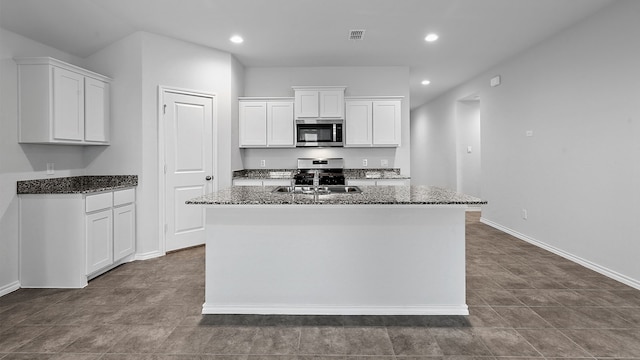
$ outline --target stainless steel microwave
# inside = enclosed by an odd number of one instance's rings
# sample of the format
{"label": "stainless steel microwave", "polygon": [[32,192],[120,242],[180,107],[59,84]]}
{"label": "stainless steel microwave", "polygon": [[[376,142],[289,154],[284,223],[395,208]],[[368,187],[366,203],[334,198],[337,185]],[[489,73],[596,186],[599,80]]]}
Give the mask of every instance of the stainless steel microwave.
{"label": "stainless steel microwave", "polygon": [[296,122],[296,147],[343,147],[343,132],[344,126],[342,119],[298,119]]}

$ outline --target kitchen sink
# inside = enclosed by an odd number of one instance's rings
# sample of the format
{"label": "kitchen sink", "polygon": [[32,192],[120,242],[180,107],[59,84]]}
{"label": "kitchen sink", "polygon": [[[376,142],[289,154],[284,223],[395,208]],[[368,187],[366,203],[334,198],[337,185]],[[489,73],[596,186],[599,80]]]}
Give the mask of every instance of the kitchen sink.
{"label": "kitchen sink", "polygon": [[361,189],[356,186],[334,185],[328,186],[321,186],[317,187],[309,186],[280,186],[276,188],[271,192],[276,193],[283,193],[306,194],[315,194],[322,195],[333,194],[356,193],[360,193]]}

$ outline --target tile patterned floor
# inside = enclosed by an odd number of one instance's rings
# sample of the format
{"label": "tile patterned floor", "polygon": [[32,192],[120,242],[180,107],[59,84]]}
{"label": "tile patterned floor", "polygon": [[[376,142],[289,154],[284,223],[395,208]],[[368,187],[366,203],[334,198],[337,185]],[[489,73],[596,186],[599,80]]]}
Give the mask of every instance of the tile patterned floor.
{"label": "tile patterned floor", "polygon": [[123,265],[92,281],[87,288],[78,290],[22,289],[0,298],[0,360],[23,359],[102,359],[182,360],[191,359],[442,359],[563,358],[640,358],[640,291],[631,288],[479,223],[479,212],[467,215],[467,260],[469,316],[409,316],[369,317],[203,316],[199,314],[204,294],[204,251],[202,247],[173,253],[161,258]]}

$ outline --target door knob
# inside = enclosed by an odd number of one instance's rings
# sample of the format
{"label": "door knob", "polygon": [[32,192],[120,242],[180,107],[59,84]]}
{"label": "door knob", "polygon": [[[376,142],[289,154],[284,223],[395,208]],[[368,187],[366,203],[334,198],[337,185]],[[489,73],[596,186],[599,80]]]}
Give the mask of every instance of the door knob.
{"label": "door knob", "polygon": [[205,180],[206,178],[206,181],[208,181],[212,180],[212,176],[206,176]]}

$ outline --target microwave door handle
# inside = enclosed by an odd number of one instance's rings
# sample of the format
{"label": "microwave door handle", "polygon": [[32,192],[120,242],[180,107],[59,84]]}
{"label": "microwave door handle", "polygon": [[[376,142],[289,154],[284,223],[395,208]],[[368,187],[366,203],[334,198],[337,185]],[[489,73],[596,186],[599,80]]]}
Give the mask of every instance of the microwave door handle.
{"label": "microwave door handle", "polygon": [[337,138],[337,124],[333,124],[333,135],[332,140],[335,142]]}

